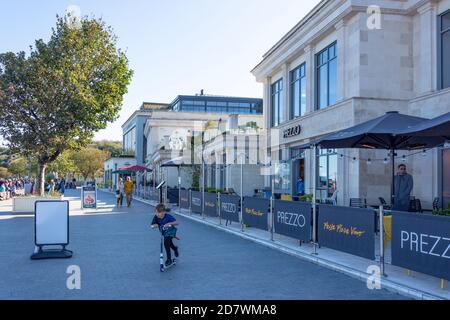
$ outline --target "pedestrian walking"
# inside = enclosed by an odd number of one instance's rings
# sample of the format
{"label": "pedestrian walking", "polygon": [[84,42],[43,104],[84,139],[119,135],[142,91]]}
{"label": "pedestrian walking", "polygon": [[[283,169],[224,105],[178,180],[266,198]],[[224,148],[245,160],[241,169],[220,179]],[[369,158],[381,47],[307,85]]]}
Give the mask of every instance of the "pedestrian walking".
{"label": "pedestrian walking", "polygon": [[126,195],[127,203],[127,207],[130,207],[131,205],[132,200],[132,196],[134,189],[134,184],[130,177],[127,177],[127,179],[125,183],[124,184],[124,191]]}

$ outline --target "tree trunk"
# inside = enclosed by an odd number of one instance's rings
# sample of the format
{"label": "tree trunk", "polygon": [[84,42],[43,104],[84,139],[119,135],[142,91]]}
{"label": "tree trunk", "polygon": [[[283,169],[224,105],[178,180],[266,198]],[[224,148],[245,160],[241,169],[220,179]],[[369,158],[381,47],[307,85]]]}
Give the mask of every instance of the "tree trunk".
{"label": "tree trunk", "polygon": [[45,173],[47,166],[47,164],[44,164],[38,163],[38,176],[37,187],[38,195],[42,197],[44,196],[45,190]]}

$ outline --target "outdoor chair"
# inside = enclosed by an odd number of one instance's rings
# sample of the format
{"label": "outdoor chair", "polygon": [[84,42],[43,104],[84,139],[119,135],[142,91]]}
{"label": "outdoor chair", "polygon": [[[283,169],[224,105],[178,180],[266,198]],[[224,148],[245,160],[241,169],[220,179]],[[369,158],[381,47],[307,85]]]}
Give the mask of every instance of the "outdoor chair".
{"label": "outdoor chair", "polygon": [[364,199],[360,198],[351,198],[350,201],[350,207],[361,208],[367,208],[367,202],[365,198]]}

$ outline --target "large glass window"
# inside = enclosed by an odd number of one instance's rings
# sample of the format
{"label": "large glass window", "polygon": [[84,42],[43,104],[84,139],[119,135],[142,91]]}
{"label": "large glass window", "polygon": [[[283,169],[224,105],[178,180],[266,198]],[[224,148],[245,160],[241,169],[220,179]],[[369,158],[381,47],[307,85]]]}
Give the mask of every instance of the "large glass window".
{"label": "large glass window", "polygon": [[338,159],[337,150],[333,149],[327,150],[320,149],[318,156],[318,182],[317,186],[319,190],[322,199],[332,196],[336,189],[337,183],[337,171]]}
{"label": "large glass window", "polygon": [[125,153],[134,153],[136,149],[136,128],[133,128],[124,135],[124,149]]}
{"label": "large glass window", "polygon": [[277,126],[282,123],[284,122],[284,117],[283,112],[284,114],[283,105],[283,79],[280,79],[280,80],[273,84],[271,89],[272,111],[272,126]]}
{"label": "large glass window", "polygon": [[301,117],[305,114],[306,110],[306,75],[305,64],[302,65],[295,69],[291,73],[291,95],[290,110],[291,118]]}
{"label": "large glass window", "polygon": [[450,11],[447,12],[440,17],[440,66],[441,64],[440,71],[440,83],[441,89],[444,89],[450,87]]}
{"label": "large glass window", "polygon": [[275,190],[282,191],[287,192],[285,193],[290,193],[291,187],[291,166],[289,162],[277,162],[274,166],[274,186]]}
{"label": "large glass window", "polygon": [[337,45],[338,44],[334,43],[316,55],[316,63],[317,81],[316,86],[317,90],[316,97],[316,109],[323,109],[335,103],[337,98]]}

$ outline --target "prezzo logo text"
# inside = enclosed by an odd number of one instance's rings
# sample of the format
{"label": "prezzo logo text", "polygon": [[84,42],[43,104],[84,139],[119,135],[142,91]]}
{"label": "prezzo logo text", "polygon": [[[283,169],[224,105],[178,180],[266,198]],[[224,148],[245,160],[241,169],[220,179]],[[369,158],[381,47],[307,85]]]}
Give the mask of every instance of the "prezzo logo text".
{"label": "prezzo logo text", "polygon": [[304,215],[295,213],[286,212],[278,211],[277,214],[277,219],[278,223],[280,223],[297,227],[299,227],[303,228],[306,224],[306,219]]}
{"label": "prezzo logo text", "polygon": [[231,203],[222,203],[221,206],[223,211],[229,213],[235,213],[237,210],[237,208],[235,204]]}
{"label": "prezzo logo text", "polygon": [[192,204],[195,206],[201,206],[201,199],[199,198],[192,198]]}
{"label": "prezzo logo text", "polygon": [[443,258],[450,259],[450,238],[447,238],[439,236],[423,234],[418,234],[413,232],[401,231],[401,249],[407,248],[411,251],[424,254]]}

